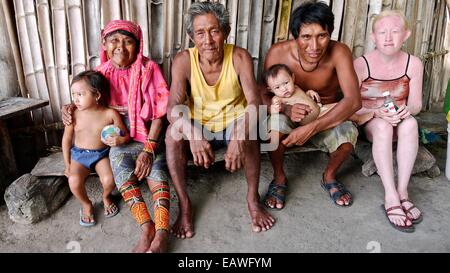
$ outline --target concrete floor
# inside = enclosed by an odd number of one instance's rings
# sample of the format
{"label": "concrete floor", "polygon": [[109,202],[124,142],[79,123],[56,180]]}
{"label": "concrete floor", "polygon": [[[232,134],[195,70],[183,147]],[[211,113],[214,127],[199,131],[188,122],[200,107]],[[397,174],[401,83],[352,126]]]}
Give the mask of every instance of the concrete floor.
{"label": "concrete floor", "polygon": [[[286,207],[281,211],[272,211],[277,222],[270,231],[257,234],[252,232],[245,199],[246,191],[246,183],[242,171],[231,175],[223,169],[223,164],[218,164],[208,171],[201,173],[195,169],[189,169],[189,190],[195,209],[196,236],[188,240],[170,239],[170,252],[177,252],[360,252],[365,253],[373,251],[390,252],[450,252],[450,184],[443,174],[435,179],[431,179],[423,175],[413,176],[410,185],[410,196],[424,213],[424,221],[416,227],[416,231],[411,234],[402,233],[392,228],[380,208],[383,200],[383,189],[379,176],[365,177],[361,174],[361,161],[352,158],[345,163],[339,175],[340,180],[345,183],[354,196],[354,205],[349,208],[341,208],[332,204],[328,196],[319,185],[321,174],[327,161],[327,156],[319,151],[286,156],[285,167],[289,181],[289,191]],[[98,224],[92,228],[83,228],[78,225],[79,203],[73,196],[57,211],[50,217],[34,225],[23,225],[14,223],[9,219],[6,206],[0,207],[0,252],[69,252],[73,251],[90,252],[129,252],[138,239],[139,230],[124,203],[120,202],[121,211],[115,218],[105,219],[101,214],[101,188],[99,183],[89,183],[88,190],[91,199],[96,201]],[[272,170],[268,159],[265,155],[262,162],[260,194],[264,195],[272,176]],[[437,158],[441,171],[445,169],[446,143],[442,142],[432,145],[429,149]],[[171,211],[171,224],[178,212],[175,195],[172,188],[173,201]],[[144,196],[149,199],[148,187],[144,186]]]}

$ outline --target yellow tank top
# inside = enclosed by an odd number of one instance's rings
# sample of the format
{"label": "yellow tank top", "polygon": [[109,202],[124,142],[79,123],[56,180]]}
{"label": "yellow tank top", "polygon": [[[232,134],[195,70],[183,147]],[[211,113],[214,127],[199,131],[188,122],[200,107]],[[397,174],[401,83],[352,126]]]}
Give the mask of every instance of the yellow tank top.
{"label": "yellow tank top", "polygon": [[228,124],[244,115],[247,102],[233,66],[233,50],[234,46],[230,44],[224,44],[224,59],[221,73],[216,83],[212,86],[208,85],[200,68],[197,47],[189,48],[191,69],[190,81],[191,93],[189,100],[190,118],[195,120],[207,128],[210,132],[219,132],[225,130]]}

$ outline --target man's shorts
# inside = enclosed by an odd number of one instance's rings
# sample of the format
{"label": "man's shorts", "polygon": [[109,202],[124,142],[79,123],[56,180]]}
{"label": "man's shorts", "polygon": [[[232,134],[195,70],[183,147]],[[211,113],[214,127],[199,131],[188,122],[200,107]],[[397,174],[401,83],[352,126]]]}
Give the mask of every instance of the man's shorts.
{"label": "man's shorts", "polygon": [[224,147],[227,147],[231,139],[231,138],[235,125],[243,121],[243,117],[242,117],[228,124],[226,128],[224,130],[217,132],[213,132],[209,131],[206,127],[201,125],[198,121],[194,120],[193,121],[193,125],[199,129],[202,130],[203,135],[205,138],[211,145],[213,151],[220,149]]}
{"label": "man's shorts", "polygon": [[93,169],[98,162],[102,159],[108,156],[110,148],[109,147],[102,149],[96,150],[82,149],[75,146],[74,145],[71,149],[71,159],[78,162],[86,168],[90,170],[94,170]]}
{"label": "man's shorts", "polygon": [[[351,143],[355,147],[357,141],[358,135],[358,131],[356,126],[350,121],[345,121],[337,126],[319,133],[310,138],[309,142],[313,143],[312,144],[323,152],[332,153],[338,149],[341,145],[347,143]],[[290,118],[283,114],[276,113],[278,114],[273,114],[267,119],[268,132],[277,131],[283,134],[289,134],[296,128],[301,126],[297,123],[292,122]]]}

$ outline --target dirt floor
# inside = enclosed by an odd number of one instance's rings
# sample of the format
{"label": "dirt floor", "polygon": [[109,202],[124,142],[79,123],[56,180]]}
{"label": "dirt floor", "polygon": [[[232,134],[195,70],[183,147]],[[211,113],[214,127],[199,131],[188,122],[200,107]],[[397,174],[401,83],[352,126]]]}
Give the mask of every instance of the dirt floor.
{"label": "dirt floor", "polygon": [[[339,179],[347,185],[354,197],[354,205],[348,209],[334,206],[319,184],[321,175],[327,160],[327,155],[318,151],[286,156],[285,167],[289,181],[289,191],[286,207],[281,211],[272,211],[277,221],[275,225],[270,231],[257,234],[252,232],[245,199],[246,191],[246,183],[242,171],[234,174],[226,173],[222,164],[218,164],[208,171],[202,172],[194,168],[189,169],[189,190],[195,209],[196,236],[191,239],[181,240],[170,237],[170,252],[333,252],[450,252],[450,201],[450,184],[444,174],[446,151],[446,141],[427,146],[437,158],[442,173],[439,177],[432,179],[424,175],[412,176],[410,187],[410,196],[424,213],[424,221],[417,226],[414,233],[408,234],[397,231],[390,226],[380,207],[383,201],[383,189],[379,176],[365,177],[361,174],[362,161],[352,158],[346,162],[339,175]],[[0,252],[129,252],[138,240],[139,230],[124,203],[120,202],[121,211],[116,217],[109,219],[103,218],[101,206],[101,187],[94,177],[88,185],[89,196],[95,200],[98,224],[91,228],[84,228],[78,225],[79,203],[72,195],[63,206],[47,219],[32,225],[23,225],[15,223],[9,219],[6,205],[0,206]],[[263,156],[260,189],[260,194],[264,195],[272,176],[272,170],[267,156]],[[175,194],[172,189],[171,223],[173,223],[178,212]],[[149,199],[149,189],[143,186],[145,196]]]}

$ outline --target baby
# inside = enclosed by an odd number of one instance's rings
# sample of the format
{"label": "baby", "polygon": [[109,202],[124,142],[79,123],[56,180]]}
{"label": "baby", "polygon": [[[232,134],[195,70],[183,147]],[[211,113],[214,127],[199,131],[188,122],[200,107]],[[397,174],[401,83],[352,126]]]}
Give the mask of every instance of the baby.
{"label": "baby", "polygon": [[[269,90],[274,94],[270,108],[270,114],[280,113],[282,104],[293,105],[299,103],[307,105],[313,110],[303,119],[299,123],[299,125],[305,125],[315,120],[319,117],[325,114],[334,107],[337,103],[322,105],[320,102],[320,97],[318,93],[312,90],[309,90],[305,93],[304,91],[294,84],[294,75],[290,69],[285,64],[275,64],[265,71],[263,76]],[[372,119],[374,113],[366,113],[368,114],[358,115],[354,114],[348,119],[360,125],[361,125]]]}

